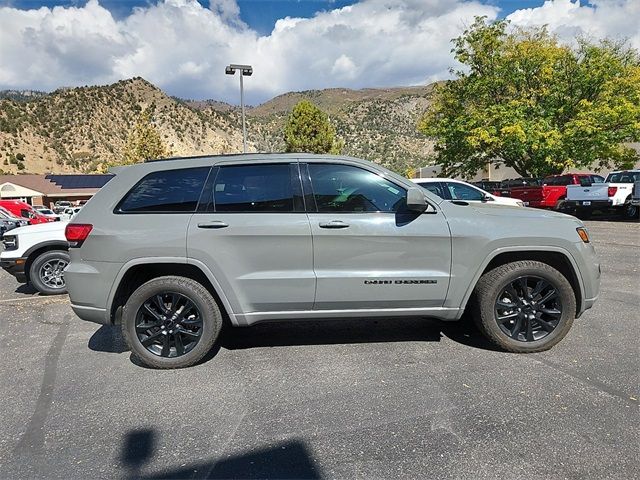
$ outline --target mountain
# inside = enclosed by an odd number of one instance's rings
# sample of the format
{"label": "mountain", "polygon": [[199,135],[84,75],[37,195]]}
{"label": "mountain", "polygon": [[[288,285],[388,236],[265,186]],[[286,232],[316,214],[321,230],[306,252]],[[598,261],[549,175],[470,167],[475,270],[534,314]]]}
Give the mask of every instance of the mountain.
{"label": "mountain", "polygon": [[[233,153],[242,151],[242,135],[240,108],[216,100],[196,101],[170,97],[149,82],[139,77],[110,85],[60,89],[51,93],[20,91],[0,91],[0,169],[10,173],[26,172],[37,173],[93,172],[103,163],[116,161],[121,158],[128,135],[140,112],[149,108],[154,123],[174,156]],[[354,90],[346,89],[331,89],[286,93],[257,106],[247,108],[247,132],[250,151],[284,151],[282,129],[287,116],[295,104],[302,99],[309,99],[326,112],[345,142],[344,154],[370,159],[402,173],[413,167],[424,165],[433,145],[415,130],[418,118],[428,107],[432,86]]]}

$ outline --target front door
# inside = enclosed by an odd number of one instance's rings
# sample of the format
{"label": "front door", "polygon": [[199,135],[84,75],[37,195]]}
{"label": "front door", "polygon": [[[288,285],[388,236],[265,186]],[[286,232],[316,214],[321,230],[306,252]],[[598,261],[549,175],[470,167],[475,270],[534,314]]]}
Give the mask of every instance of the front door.
{"label": "front door", "polygon": [[279,311],[312,309],[315,291],[311,230],[302,199],[297,163],[242,164],[223,164],[213,170],[204,195],[210,197],[209,206],[194,214],[190,222],[187,245],[189,258],[198,260],[207,265],[230,298],[235,314]]}
{"label": "front door", "polygon": [[309,162],[303,165],[303,178],[311,180],[304,183],[312,188],[312,194],[305,197],[313,236],[314,250],[314,266],[317,282],[314,310],[365,309],[396,309],[442,307],[449,284],[451,253],[451,238],[446,220],[441,212],[418,214],[406,211],[406,189],[373,172],[354,165],[337,163],[333,164]]}

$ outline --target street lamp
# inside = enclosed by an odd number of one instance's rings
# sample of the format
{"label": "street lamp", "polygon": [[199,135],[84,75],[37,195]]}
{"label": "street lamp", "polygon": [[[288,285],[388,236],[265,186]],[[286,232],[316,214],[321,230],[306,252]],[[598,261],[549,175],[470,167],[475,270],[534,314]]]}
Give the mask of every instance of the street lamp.
{"label": "street lamp", "polygon": [[225,69],[225,73],[228,75],[235,75],[236,70],[240,71],[240,95],[242,115],[243,141],[243,150],[245,154],[247,150],[246,141],[245,110],[243,92],[243,76],[251,76],[253,72],[253,66],[247,65],[229,64]]}

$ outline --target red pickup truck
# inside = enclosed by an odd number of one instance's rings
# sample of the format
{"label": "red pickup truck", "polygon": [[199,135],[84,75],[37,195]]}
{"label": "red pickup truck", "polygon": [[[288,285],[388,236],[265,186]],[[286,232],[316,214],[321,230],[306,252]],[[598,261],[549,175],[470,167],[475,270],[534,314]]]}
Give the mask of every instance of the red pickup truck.
{"label": "red pickup truck", "polygon": [[522,200],[525,206],[541,208],[557,208],[561,202],[565,200],[567,193],[567,185],[573,185],[590,186],[590,185],[604,182],[604,178],[599,175],[588,173],[571,173],[567,174],[548,176],[543,179],[540,186],[530,186],[514,187],[510,189],[510,197]]}

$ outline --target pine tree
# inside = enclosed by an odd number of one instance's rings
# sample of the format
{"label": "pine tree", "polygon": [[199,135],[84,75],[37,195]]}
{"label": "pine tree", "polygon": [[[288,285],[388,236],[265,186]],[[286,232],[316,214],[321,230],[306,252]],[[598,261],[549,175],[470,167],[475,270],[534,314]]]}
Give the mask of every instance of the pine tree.
{"label": "pine tree", "polygon": [[339,154],[343,146],[343,142],[336,138],[336,132],[327,115],[311,102],[307,100],[303,100],[296,104],[288,118],[284,128],[284,138],[287,152],[326,153]]}
{"label": "pine tree", "polygon": [[152,124],[150,115],[146,109],[140,115],[136,123],[130,133],[125,147],[124,156],[122,164],[127,165],[138,163],[150,159],[154,159],[166,157],[170,155],[169,151],[162,140],[161,136],[156,127]]}

